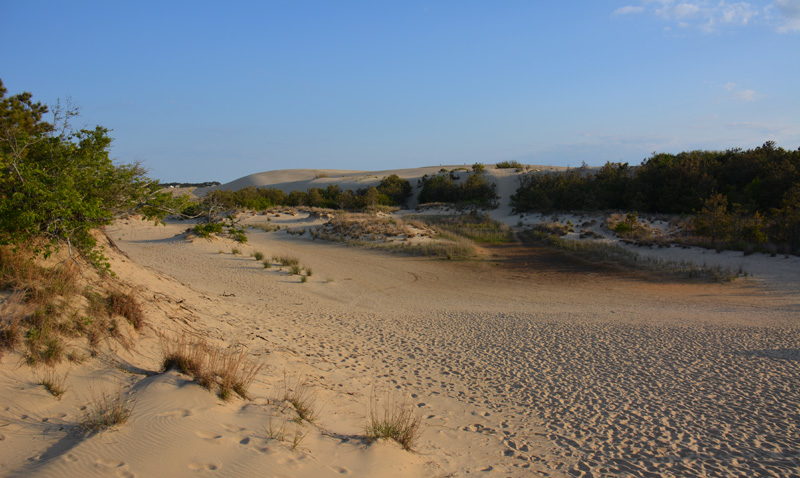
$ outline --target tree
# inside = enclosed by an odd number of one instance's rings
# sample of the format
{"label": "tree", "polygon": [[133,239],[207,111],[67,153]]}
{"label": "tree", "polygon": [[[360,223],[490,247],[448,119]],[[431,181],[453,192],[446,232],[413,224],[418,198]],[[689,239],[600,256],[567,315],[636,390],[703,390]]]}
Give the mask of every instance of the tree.
{"label": "tree", "polygon": [[147,177],[143,168],[138,165],[114,165],[107,151],[111,143],[107,128],[99,127],[74,131],[69,128],[69,118],[77,113],[55,108],[53,124],[43,120],[49,110],[47,106],[33,101],[30,92],[6,97],[7,90],[0,80],[0,244],[32,245],[36,251],[48,254],[63,244],[87,257],[96,266],[105,262],[90,231],[112,222],[118,215],[138,213],[157,221],[181,209],[185,201],[162,191],[158,182]]}

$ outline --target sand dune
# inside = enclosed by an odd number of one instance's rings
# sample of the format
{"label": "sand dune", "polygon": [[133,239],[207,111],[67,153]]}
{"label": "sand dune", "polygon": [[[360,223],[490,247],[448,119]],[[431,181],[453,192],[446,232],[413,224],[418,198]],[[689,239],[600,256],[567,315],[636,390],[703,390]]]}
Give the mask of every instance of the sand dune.
{"label": "sand dune", "polygon": [[[798,431],[794,417],[800,400],[795,386],[800,371],[792,354],[799,342],[797,296],[767,292],[746,281],[732,285],[662,284],[543,268],[498,267],[492,263],[454,263],[390,256],[273,233],[255,233],[246,251],[262,249],[268,253],[291,253],[314,267],[315,278],[305,285],[280,272],[265,272],[253,259],[217,253],[222,244],[203,241],[155,243],[179,230],[136,227],[116,229],[122,247],[136,260],[171,275],[209,295],[223,298],[240,312],[228,319],[245,338],[265,332],[324,372],[324,382],[334,390],[353,392],[353,384],[369,381],[397,389],[421,404],[427,429],[421,449],[453,457],[458,473],[482,468],[461,452],[468,434],[491,437],[489,459],[484,465],[505,475],[527,476],[535,471],[584,475],[618,474],[676,476],[785,475],[798,467]],[[450,407],[465,407],[470,420],[450,415]]]}

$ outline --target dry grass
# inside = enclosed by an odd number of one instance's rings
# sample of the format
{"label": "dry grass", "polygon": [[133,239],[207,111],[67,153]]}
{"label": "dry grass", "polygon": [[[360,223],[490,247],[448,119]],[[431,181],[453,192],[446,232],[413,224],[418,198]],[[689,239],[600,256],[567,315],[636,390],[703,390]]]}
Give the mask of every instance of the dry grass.
{"label": "dry grass", "polygon": [[67,390],[66,381],[68,373],[61,375],[56,374],[53,369],[48,369],[40,375],[37,383],[43,386],[48,392],[59,400]]}
{"label": "dry grass", "polygon": [[254,252],[253,255],[254,259],[258,261],[262,261],[264,257],[264,254],[260,252],[256,251],[258,252]]}
{"label": "dry grass", "polygon": [[126,422],[132,413],[133,407],[133,402],[130,398],[126,398],[121,392],[115,395],[104,393],[90,400],[83,418],[79,425],[82,430],[88,434],[95,434],[122,424]]}
{"label": "dry grass", "polygon": [[116,291],[110,293],[107,298],[107,308],[109,315],[118,315],[123,317],[137,330],[141,330],[145,323],[144,314],[139,303],[131,293],[125,293]]}
{"label": "dry grass", "polygon": [[249,388],[262,366],[251,361],[245,351],[227,351],[211,345],[203,340],[191,341],[184,337],[168,339],[163,337],[161,342],[162,354],[162,367],[164,371],[175,370],[190,376],[200,385],[210,390],[216,387],[218,396],[224,400],[229,400],[234,393],[245,399],[249,399],[248,392]]}
{"label": "dry grass", "polygon": [[317,403],[317,395],[313,388],[304,380],[299,378],[291,384],[285,376],[283,392],[277,400],[279,402],[285,403],[290,405],[297,415],[296,420],[299,423],[304,421],[312,423],[316,420],[318,412]]}
{"label": "dry grass", "polygon": [[373,397],[369,417],[365,429],[365,436],[372,441],[380,439],[389,439],[398,443],[406,450],[412,450],[421,433],[421,419],[415,412],[412,405],[397,402],[388,398],[379,412],[377,402]]}

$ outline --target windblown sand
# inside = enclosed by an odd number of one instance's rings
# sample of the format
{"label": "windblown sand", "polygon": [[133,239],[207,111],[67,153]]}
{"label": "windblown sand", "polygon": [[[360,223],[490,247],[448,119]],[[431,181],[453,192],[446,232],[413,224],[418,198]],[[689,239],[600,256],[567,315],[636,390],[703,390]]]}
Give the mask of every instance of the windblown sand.
{"label": "windblown sand", "polygon": [[[187,225],[156,227],[132,221],[109,228],[109,234],[133,261],[174,278],[214,303],[220,314],[220,338],[288,353],[284,368],[298,361],[314,370],[316,380],[335,397],[350,395],[363,399],[372,387],[393,389],[417,405],[425,428],[418,455],[435,464],[428,476],[459,475],[482,472],[499,476],[562,475],[589,476],[798,476],[800,464],[800,294],[767,289],[748,279],[725,285],[667,283],[607,272],[499,248],[488,260],[461,263],[395,256],[277,233],[253,232],[241,256],[229,254],[232,242],[197,240],[189,243],[178,235]],[[254,251],[295,256],[314,270],[308,284],[275,269],[265,269],[248,255]]]}

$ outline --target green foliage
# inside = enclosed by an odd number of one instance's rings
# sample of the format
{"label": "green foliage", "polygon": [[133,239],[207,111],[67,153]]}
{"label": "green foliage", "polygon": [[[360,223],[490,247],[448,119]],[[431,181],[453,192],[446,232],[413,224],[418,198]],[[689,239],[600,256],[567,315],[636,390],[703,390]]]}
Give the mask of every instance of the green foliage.
{"label": "green foliage", "polygon": [[306,191],[293,191],[287,194],[278,189],[249,187],[236,191],[215,190],[209,193],[200,204],[191,206],[184,213],[190,216],[211,216],[223,210],[245,209],[262,210],[277,206],[303,206],[335,209],[362,210],[372,206],[403,206],[412,192],[411,183],[394,175],[384,177],[377,186],[361,189],[356,191],[342,190],[338,185],[330,185],[325,188],[312,188]]}
{"label": "green foliage", "polygon": [[800,200],[800,149],[792,151],[777,147],[772,141],[749,150],[732,149],[725,151],[693,151],[676,154],[655,154],[639,167],[633,168],[624,163],[608,163],[597,172],[582,168],[559,173],[531,173],[520,177],[520,187],[510,199],[515,212],[566,210],[635,210],[652,213],[683,214],[699,214],[693,222],[696,234],[707,235],[715,244],[732,244],[744,242],[756,245],[768,242],[779,245],[786,250],[800,251],[800,224],[797,219]]}
{"label": "green foliage", "polygon": [[223,231],[223,224],[218,222],[213,223],[203,223],[195,225],[192,230],[197,236],[205,238],[209,238],[213,234],[221,234]]}
{"label": "green foliage", "polygon": [[517,161],[504,161],[496,164],[496,168],[501,169],[517,169],[519,170],[524,169],[524,165],[520,163]]}
{"label": "green foliage", "polygon": [[498,198],[495,185],[487,180],[485,174],[474,172],[468,175],[466,180],[460,183],[455,180],[452,174],[440,173],[430,177],[426,175],[421,178],[422,189],[419,196],[419,203],[443,202],[464,205],[472,205],[482,207],[496,207],[496,202]]}
{"label": "green foliage", "polygon": [[95,250],[96,242],[90,233],[92,229],[108,224],[118,215],[139,213],[150,219],[159,220],[178,209],[185,200],[173,198],[171,194],[162,192],[158,182],[147,178],[143,169],[137,165],[114,165],[108,152],[111,141],[106,128],[98,126],[93,129],[69,130],[68,121],[76,113],[55,108],[53,124],[43,120],[48,108],[44,105],[33,101],[30,92],[6,97],[7,91],[0,81],[0,244],[42,243],[38,250],[47,254],[62,243],[84,254],[97,266],[105,261]]}

